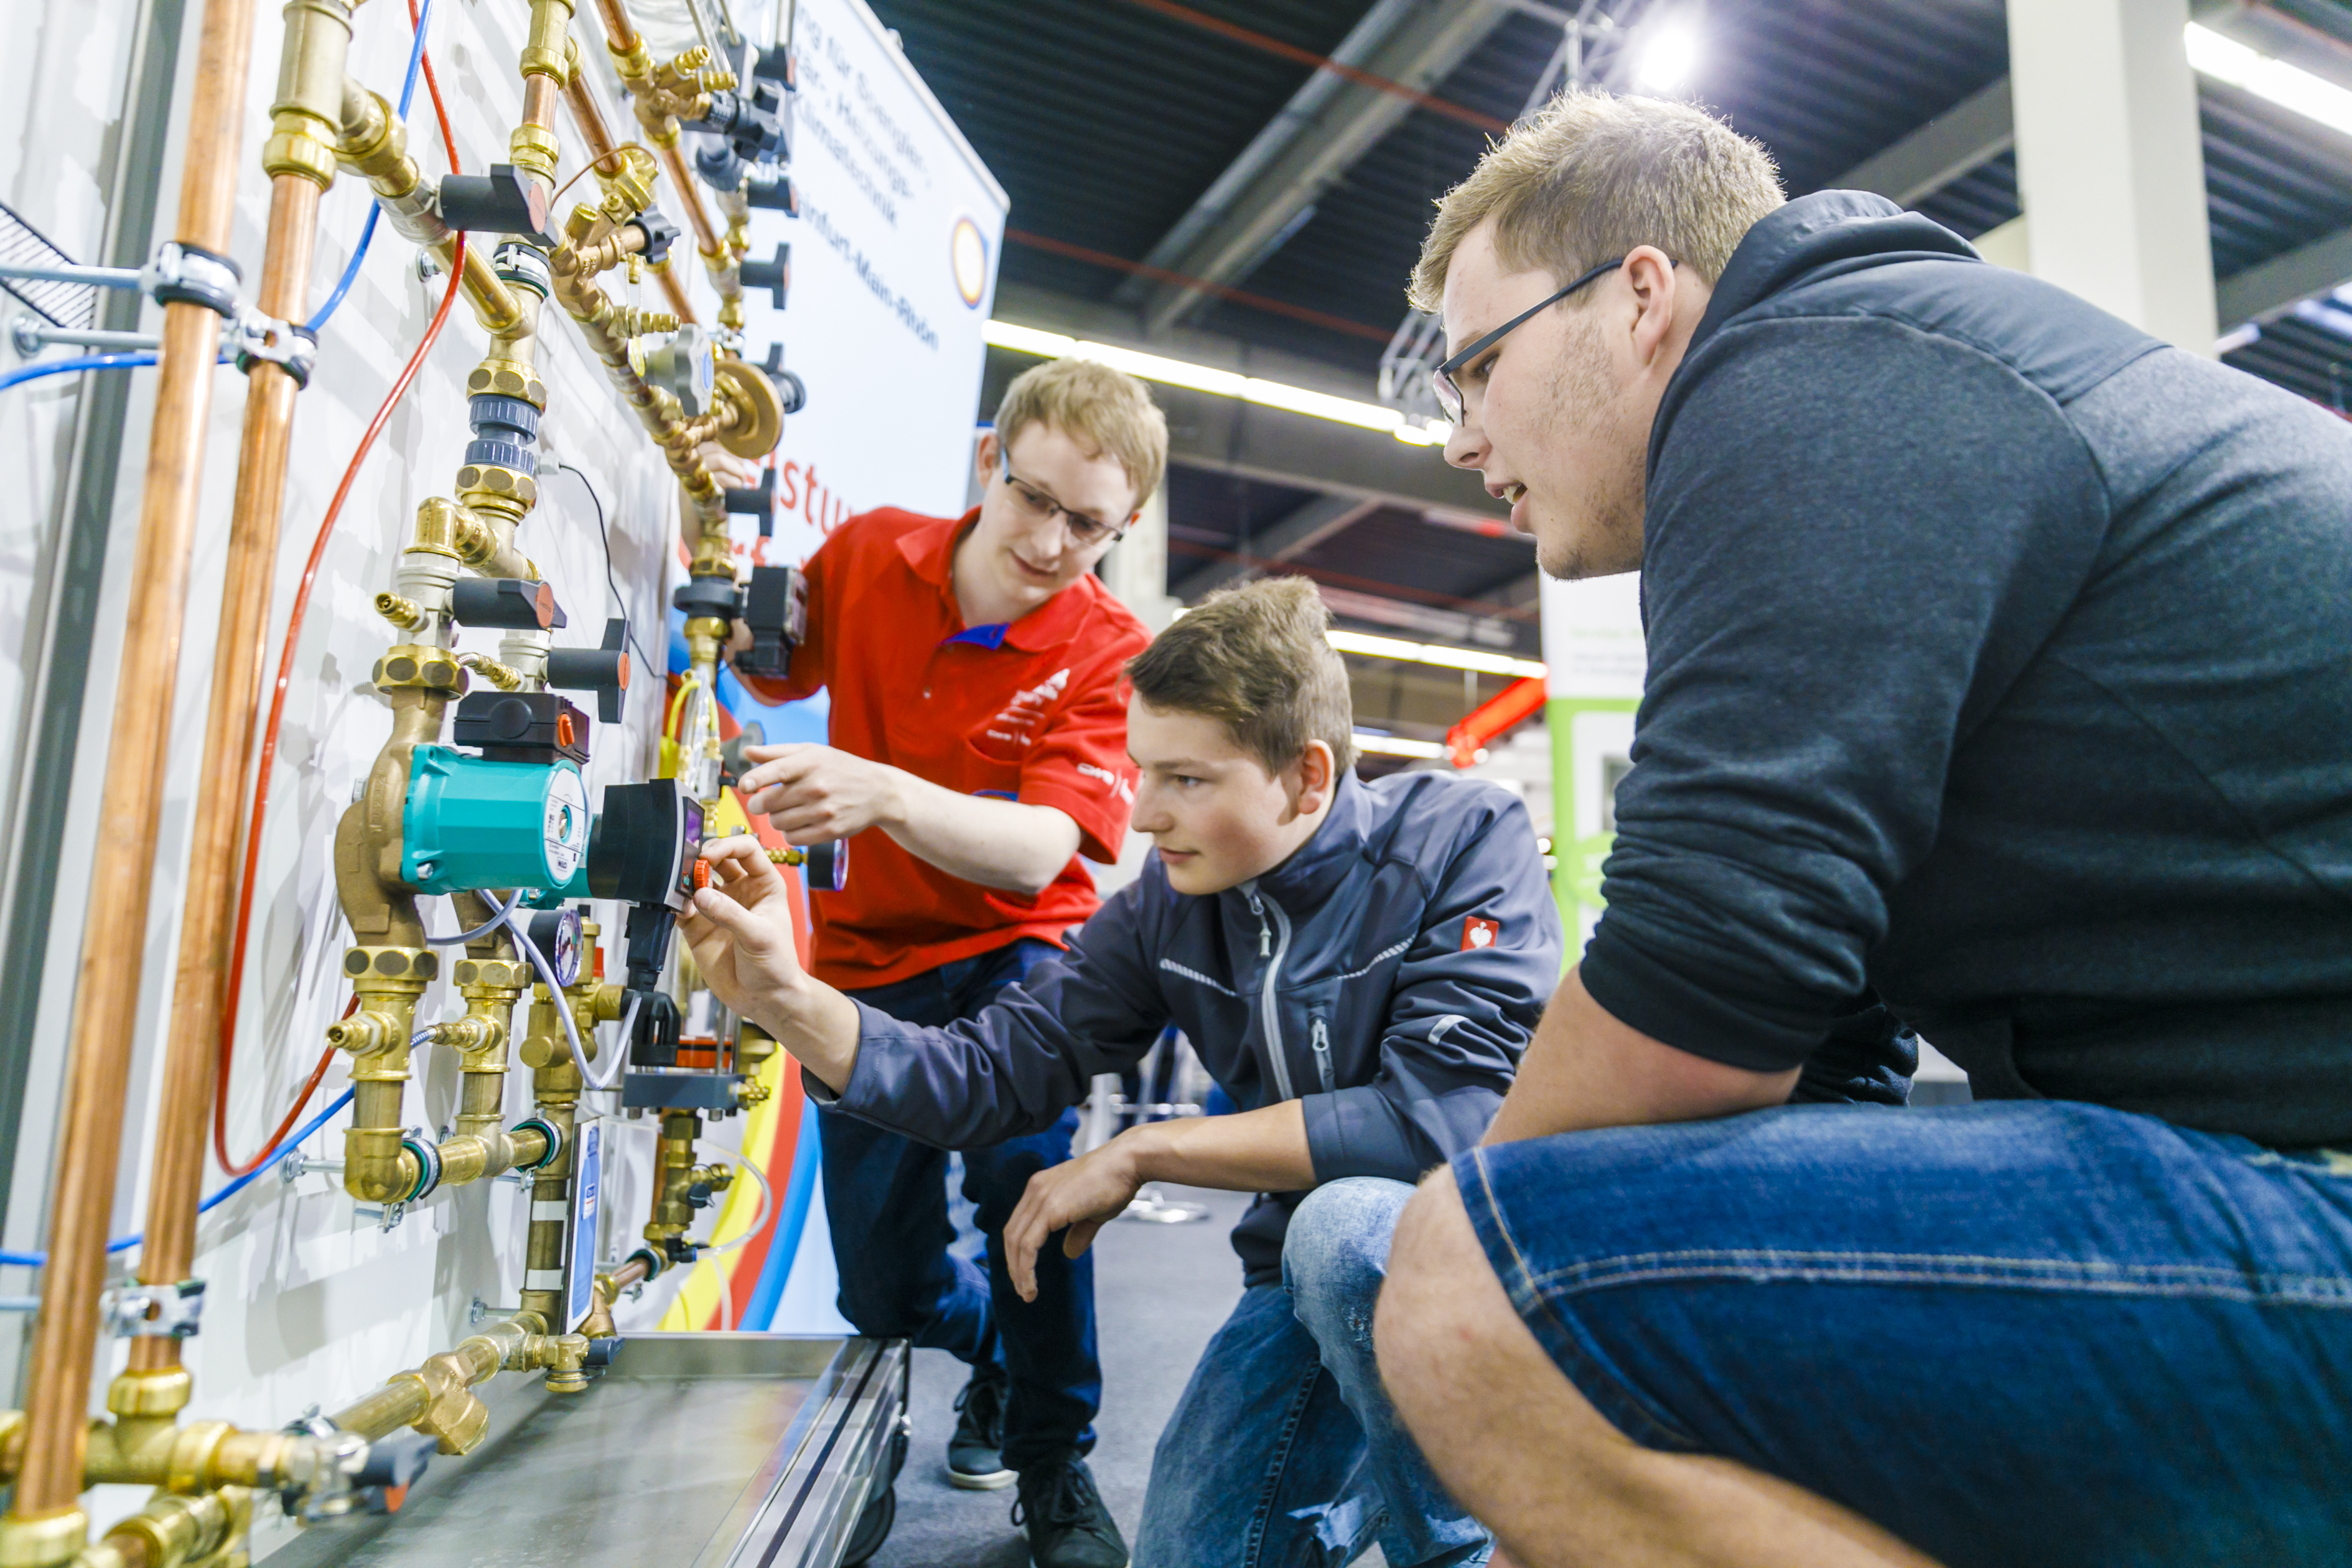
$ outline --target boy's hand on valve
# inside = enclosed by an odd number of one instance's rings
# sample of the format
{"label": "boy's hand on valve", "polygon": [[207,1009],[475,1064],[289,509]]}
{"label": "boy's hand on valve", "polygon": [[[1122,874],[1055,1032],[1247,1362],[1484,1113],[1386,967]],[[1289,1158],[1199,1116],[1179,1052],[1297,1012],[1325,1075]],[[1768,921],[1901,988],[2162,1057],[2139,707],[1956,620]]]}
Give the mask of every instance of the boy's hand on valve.
{"label": "boy's hand on valve", "polygon": [[806,977],[798,959],[791,917],[789,888],[755,837],[744,834],[706,842],[699,852],[710,869],[710,885],[697,889],[678,923],[709,990],[730,1010],[773,1031],[780,1016],[789,1012]]}
{"label": "boy's hand on valve", "polygon": [[755,765],[742,775],[737,786],[747,812],[769,815],[772,825],[796,847],[847,837],[870,826],[888,826],[902,816],[901,775],[897,769],[824,745],[806,742],[744,748],[743,756]]}
{"label": "boy's hand on valve", "polygon": [[1086,1154],[1033,1174],[1003,1232],[1006,1265],[1012,1281],[1024,1301],[1034,1301],[1037,1295],[1035,1263],[1040,1249],[1054,1232],[1066,1231],[1061,1247],[1066,1257],[1074,1258],[1083,1255],[1103,1226],[1126,1209],[1144,1182],[1121,1136]]}

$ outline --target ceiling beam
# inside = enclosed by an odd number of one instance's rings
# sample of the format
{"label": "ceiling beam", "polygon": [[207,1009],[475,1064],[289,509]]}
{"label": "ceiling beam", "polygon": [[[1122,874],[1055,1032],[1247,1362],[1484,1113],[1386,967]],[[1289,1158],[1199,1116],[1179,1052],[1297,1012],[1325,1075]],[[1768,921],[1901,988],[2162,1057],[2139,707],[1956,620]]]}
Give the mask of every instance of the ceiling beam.
{"label": "ceiling beam", "polygon": [[1170,593],[1189,604],[1216,589],[1249,577],[1263,566],[1287,561],[1307,552],[1381,508],[1380,500],[1324,493],[1307,501],[1249,541],[1248,560],[1216,562],[1171,584]]}
{"label": "ceiling beam", "polygon": [[1906,206],[1913,205],[2015,145],[2010,81],[2006,76],[1829,183],[1832,187],[1874,192]]}
{"label": "ceiling beam", "polygon": [[[1262,262],[1301,214],[1413,110],[1412,100],[1346,79],[1327,68],[1318,70],[1146,256],[1149,265],[1220,285],[1235,283]],[[1334,61],[1420,92],[1430,91],[1514,12],[1514,6],[1488,0],[1443,5],[1433,0],[1380,0],[1333,52]],[[1122,287],[1120,299],[1141,306],[1146,335],[1155,337],[1214,297],[1201,288],[1135,280]]]}
{"label": "ceiling beam", "polygon": [[2330,292],[2352,279],[2352,228],[2346,228],[2221,280],[2215,287],[2220,326],[2225,332],[2249,323],[2263,323],[2290,311],[2297,303]]}

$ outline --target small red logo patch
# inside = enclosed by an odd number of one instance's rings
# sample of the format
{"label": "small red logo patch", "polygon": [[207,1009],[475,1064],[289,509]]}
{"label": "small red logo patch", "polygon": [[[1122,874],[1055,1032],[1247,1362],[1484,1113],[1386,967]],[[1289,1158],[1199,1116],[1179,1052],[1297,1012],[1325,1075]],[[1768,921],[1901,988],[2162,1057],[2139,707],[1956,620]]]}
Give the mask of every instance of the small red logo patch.
{"label": "small red logo patch", "polygon": [[1500,925],[1498,921],[1474,916],[1465,918],[1461,952],[1490,947],[1499,940]]}

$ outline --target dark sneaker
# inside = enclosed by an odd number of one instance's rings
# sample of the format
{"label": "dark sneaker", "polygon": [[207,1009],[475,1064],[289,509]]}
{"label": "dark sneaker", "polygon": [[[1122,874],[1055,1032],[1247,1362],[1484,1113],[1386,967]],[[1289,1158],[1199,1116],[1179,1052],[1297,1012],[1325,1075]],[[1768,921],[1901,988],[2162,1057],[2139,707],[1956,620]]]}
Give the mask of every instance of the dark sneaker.
{"label": "dark sneaker", "polygon": [[1102,1500],[1085,1461],[1073,1455],[1022,1471],[1012,1521],[1026,1528],[1034,1568],[1127,1568],[1129,1549]]}
{"label": "dark sneaker", "polygon": [[948,1447],[948,1474],[951,1485],[961,1489],[1000,1489],[1014,1483],[1016,1473],[1003,1465],[1000,1451],[1003,1444],[1008,1379],[1002,1368],[991,1366],[976,1370],[954,1403],[960,1418]]}

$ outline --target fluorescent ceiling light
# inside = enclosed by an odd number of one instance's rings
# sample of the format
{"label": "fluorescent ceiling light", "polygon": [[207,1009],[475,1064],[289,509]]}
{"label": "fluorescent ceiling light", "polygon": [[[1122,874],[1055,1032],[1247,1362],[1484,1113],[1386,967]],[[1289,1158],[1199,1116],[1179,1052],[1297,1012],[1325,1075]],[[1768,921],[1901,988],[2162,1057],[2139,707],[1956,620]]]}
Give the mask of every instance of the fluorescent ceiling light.
{"label": "fluorescent ceiling light", "polygon": [[1690,26],[1678,23],[1668,23],[1654,27],[1643,41],[1635,75],[1640,86],[1672,91],[1685,85],[1696,72],[1698,56],[1697,37]]}
{"label": "fluorescent ceiling light", "polygon": [[1391,736],[1369,734],[1359,731],[1352,736],[1356,750],[1360,752],[1423,759],[1442,759],[1447,755],[1446,747],[1441,742],[1418,741]]}
{"label": "fluorescent ceiling light", "polygon": [[2195,70],[2302,114],[2339,132],[2352,135],[2352,91],[2312,73],[2266,55],[2192,21],[2185,29],[2188,59]]}
{"label": "fluorescent ceiling light", "polygon": [[1412,426],[1394,409],[1112,345],[1081,340],[992,319],[984,324],[985,341],[993,345],[1051,359],[1076,357],[1106,364],[1142,379],[1192,389],[1365,428],[1394,434],[1412,444],[1431,445],[1444,441],[1444,435],[1432,436],[1432,426]]}
{"label": "fluorescent ceiling light", "polygon": [[1540,679],[1547,673],[1544,663],[1502,654],[1426,644],[1333,628],[1327,633],[1331,647],[1342,652],[1499,675]]}

